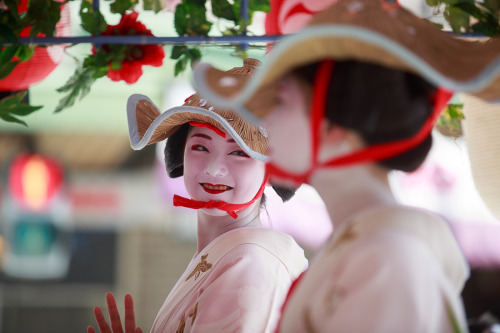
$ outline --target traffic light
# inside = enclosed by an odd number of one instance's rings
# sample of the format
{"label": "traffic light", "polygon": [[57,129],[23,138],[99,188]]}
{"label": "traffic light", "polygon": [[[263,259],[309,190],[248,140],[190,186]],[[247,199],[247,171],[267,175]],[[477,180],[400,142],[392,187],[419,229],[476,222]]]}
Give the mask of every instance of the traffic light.
{"label": "traffic light", "polygon": [[28,279],[50,279],[61,278],[65,276],[69,267],[70,255],[67,239],[70,222],[70,205],[65,189],[64,171],[60,163],[53,158],[37,154],[19,154],[11,161],[7,171],[7,181],[4,187],[0,216],[0,231],[5,245],[2,261],[2,269],[5,274],[12,277]]}

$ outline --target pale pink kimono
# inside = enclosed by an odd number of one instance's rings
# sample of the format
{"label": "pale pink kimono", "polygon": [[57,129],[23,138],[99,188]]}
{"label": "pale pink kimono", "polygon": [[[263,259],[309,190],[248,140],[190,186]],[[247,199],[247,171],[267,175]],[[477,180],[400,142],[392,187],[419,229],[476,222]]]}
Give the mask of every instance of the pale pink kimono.
{"label": "pale pink kimono", "polygon": [[460,297],[460,293],[469,272],[465,259],[447,224],[440,218],[426,211],[401,207],[387,207],[363,212],[339,227],[327,243],[311,262],[310,268],[303,276],[287,302],[280,325],[280,332],[393,333],[442,333],[467,331],[466,319]]}
{"label": "pale pink kimono", "polygon": [[197,255],[193,259],[166,299],[156,318],[151,332],[257,332],[274,332],[280,314],[280,310],[291,283],[308,266],[303,251],[290,236],[274,230],[263,228],[241,228],[223,234],[213,241]]}

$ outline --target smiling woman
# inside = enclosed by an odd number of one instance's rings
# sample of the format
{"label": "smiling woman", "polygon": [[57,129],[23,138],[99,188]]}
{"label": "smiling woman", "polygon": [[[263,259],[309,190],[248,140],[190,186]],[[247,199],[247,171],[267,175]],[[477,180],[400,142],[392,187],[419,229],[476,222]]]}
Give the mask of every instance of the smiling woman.
{"label": "smiling woman", "polygon": [[231,137],[224,138],[210,129],[197,127],[192,127],[186,141],[185,152],[184,181],[188,192],[193,198],[199,197],[199,200],[223,200],[227,202],[238,203],[249,202],[259,190],[264,180],[265,172],[265,166],[264,162],[249,158],[241,149]]}
{"label": "smiling woman", "polygon": [[[165,148],[165,161],[168,175],[173,178],[183,176],[186,188],[191,198],[174,196],[174,205],[198,210],[198,250],[160,309],[151,332],[230,332],[239,331],[274,332],[282,304],[291,282],[308,266],[303,251],[291,237],[280,232],[262,227],[259,216],[262,197],[268,178],[265,171],[268,149],[266,131],[247,122],[231,110],[214,108],[209,102],[196,94],[185,100],[185,105],[170,109],[161,114],[147,97],[138,95],[130,96],[128,104],[129,132],[132,147],[136,149],[168,138]],[[108,293],[107,298],[112,331],[123,332],[114,297]],[[125,298],[125,322],[126,332],[137,332],[131,296]],[[246,58],[244,66],[228,71],[242,81],[251,74],[258,61]],[[98,306],[94,311],[101,332],[111,331]],[[295,191],[289,189],[275,188],[283,200],[289,199]],[[88,332],[95,332],[90,326]]]}

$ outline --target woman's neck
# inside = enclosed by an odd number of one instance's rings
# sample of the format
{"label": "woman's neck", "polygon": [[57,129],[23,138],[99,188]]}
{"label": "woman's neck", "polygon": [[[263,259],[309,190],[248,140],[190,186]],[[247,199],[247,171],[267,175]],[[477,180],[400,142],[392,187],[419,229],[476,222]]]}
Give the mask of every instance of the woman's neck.
{"label": "woman's neck", "polygon": [[382,206],[392,206],[397,204],[396,200],[391,192],[388,181],[388,172],[376,166],[370,165],[361,165],[352,167],[327,169],[319,170],[314,173],[310,180],[311,185],[315,188],[324,201],[334,228],[338,228],[349,219],[359,212],[373,207]]}
{"label": "woman's neck", "polygon": [[253,204],[239,212],[236,219],[228,215],[218,216],[210,215],[198,209],[198,244],[198,249],[197,253],[199,253],[209,244],[215,239],[226,232],[240,228],[247,227],[262,227],[260,220],[260,200],[256,200]]}

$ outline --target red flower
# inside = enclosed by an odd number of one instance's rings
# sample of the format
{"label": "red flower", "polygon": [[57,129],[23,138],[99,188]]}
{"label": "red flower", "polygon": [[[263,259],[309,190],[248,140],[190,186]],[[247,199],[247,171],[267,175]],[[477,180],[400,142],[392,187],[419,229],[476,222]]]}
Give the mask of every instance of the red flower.
{"label": "red flower", "polygon": [[[162,65],[165,54],[161,45],[127,45],[125,51],[125,57],[121,62],[121,69],[113,69],[110,62],[108,65],[109,71],[107,75],[111,80],[116,81],[123,80],[130,84],[137,82],[142,74],[142,65],[149,65],[157,67]],[[137,21],[138,13],[133,11],[129,14],[124,14],[121,19],[118,25],[109,25],[107,29],[102,35],[140,35],[153,36],[152,32],[142,23]],[[102,45],[102,49],[106,52],[110,53],[114,45]]]}

